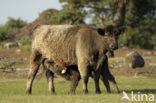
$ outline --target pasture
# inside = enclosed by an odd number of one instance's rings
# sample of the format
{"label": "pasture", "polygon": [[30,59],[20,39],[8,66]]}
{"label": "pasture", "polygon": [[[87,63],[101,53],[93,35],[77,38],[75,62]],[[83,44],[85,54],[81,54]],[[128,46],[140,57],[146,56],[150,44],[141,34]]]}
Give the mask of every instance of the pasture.
{"label": "pasture", "polygon": [[[95,94],[94,83],[92,79],[90,78],[88,86],[89,86],[89,93],[88,95],[84,95],[82,92],[82,83],[80,80],[79,86],[78,86],[76,91],[76,95],[69,95],[68,93],[70,85],[70,82],[65,80],[61,78],[56,78],[55,80],[56,94],[52,95],[49,94],[48,90],[48,86],[46,80],[47,79],[35,80],[33,87],[32,94],[33,95],[27,96],[29,95],[25,95],[26,79],[0,79],[0,103],[132,103],[137,101],[135,101],[121,100],[121,99],[123,95],[122,91],[125,91],[130,97],[132,91],[137,94],[140,92],[140,94],[153,94],[155,97],[156,100],[156,79],[146,79],[140,78],[120,77],[116,77],[117,82],[121,92],[118,94],[114,93],[114,91],[112,85],[111,86],[112,93],[110,94],[106,93],[106,90],[103,84],[100,81],[100,85],[102,92],[102,94]],[[144,103],[146,103],[145,100]]]}
{"label": "pasture", "polygon": [[[109,59],[110,69],[111,73],[115,76],[117,82],[120,90],[120,91],[119,95],[114,92],[113,85],[110,83],[111,88],[112,92],[111,94],[106,93],[106,90],[104,86],[100,80],[100,85],[102,93],[100,94],[95,94],[95,88],[93,79],[89,78],[88,90],[89,88],[89,94],[85,95],[83,94],[82,89],[82,82],[81,80],[76,90],[76,94],[74,95],[70,95],[68,94],[70,87],[70,81],[67,81],[63,78],[55,78],[55,84],[56,94],[52,95],[49,94],[47,80],[46,81],[44,74],[41,79],[35,79],[33,86],[32,93],[32,95],[25,95],[25,91],[27,79],[27,71],[24,71],[28,69],[29,69],[30,53],[29,51],[25,51],[17,52],[17,48],[15,48],[7,50],[7,49],[0,50],[0,57],[6,59],[2,61],[6,61],[7,62],[14,61],[18,63],[13,67],[15,71],[9,71],[9,69],[4,72],[4,71],[0,70],[0,103],[139,103],[138,101],[134,101],[122,100],[121,99],[123,96],[123,90],[127,93],[130,98],[132,96],[131,92],[132,92],[138,96],[142,94],[148,94],[146,95],[153,94],[154,96],[154,102],[150,103],[155,103],[156,101],[156,70],[155,70],[150,74],[144,74],[136,76],[135,75],[136,72],[141,71],[147,71],[151,69],[151,68],[148,63],[155,63],[156,61],[156,56],[144,56],[144,57],[146,64],[144,68],[140,68],[132,69],[131,68],[127,69],[124,66],[124,58],[126,54],[130,52],[130,50],[126,51],[127,50],[122,50],[120,49],[115,52],[116,57],[115,58],[111,58]],[[136,50],[140,52],[139,53],[143,54],[147,52],[148,51],[140,50]],[[150,101],[145,101],[146,98],[144,98],[143,97],[144,101],[140,101],[140,103],[146,103]],[[122,65],[122,67],[119,66]]]}

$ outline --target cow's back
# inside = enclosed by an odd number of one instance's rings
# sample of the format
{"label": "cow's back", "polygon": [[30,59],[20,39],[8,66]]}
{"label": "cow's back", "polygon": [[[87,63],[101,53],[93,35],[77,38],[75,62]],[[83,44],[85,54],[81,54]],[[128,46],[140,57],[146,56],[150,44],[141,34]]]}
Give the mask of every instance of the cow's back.
{"label": "cow's back", "polygon": [[32,46],[32,50],[37,50],[41,53],[43,57],[48,58],[48,59],[53,61],[59,65],[65,65],[74,64],[76,63],[76,59],[75,48],[77,38],[76,37],[77,32],[79,29],[79,27],[70,25],[42,25],[35,30],[33,34]]}

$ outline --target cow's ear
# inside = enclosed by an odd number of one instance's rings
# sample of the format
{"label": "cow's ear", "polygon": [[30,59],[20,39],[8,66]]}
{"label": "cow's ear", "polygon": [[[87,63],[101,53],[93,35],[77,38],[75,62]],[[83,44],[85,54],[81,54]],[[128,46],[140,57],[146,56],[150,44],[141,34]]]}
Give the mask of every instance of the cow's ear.
{"label": "cow's ear", "polygon": [[127,28],[124,27],[120,27],[122,28],[119,28],[117,35],[118,35],[122,34],[125,30]]}
{"label": "cow's ear", "polygon": [[105,33],[104,29],[98,28],[97,31],[99,35],[104,35]]}

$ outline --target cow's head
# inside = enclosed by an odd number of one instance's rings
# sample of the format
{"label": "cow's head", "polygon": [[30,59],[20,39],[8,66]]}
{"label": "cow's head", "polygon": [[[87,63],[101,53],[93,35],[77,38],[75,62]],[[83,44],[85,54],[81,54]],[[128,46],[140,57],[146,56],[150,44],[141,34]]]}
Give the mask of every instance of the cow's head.
{"label": "cow's head", "polygon": [[103,36],[104,42],[104,46],[109,50],[113,50],[118,49],[118,43],[117,39],[118,41],[118,36],[126,29],[122,27],[119,27],[121,28],[111,25],[106,26],[104,29],[99,28],[98,30],[97,28],[97,32],[102,36]]}

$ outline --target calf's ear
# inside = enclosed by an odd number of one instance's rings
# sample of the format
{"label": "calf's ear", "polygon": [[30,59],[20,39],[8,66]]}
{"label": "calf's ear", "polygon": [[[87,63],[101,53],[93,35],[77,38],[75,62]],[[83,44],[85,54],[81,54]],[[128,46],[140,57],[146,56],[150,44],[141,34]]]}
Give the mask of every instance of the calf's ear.
{"label": "calf's ear", "polygon": [[97,31],[99,35],[104,35],[105,33],[105,31],[103,29],[99,28],[98,27]]}

